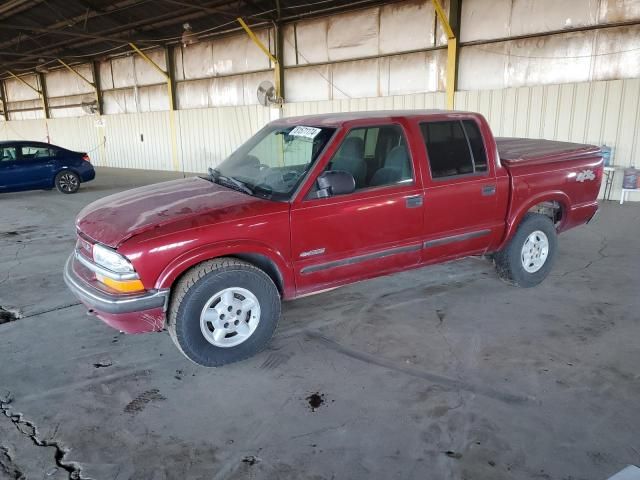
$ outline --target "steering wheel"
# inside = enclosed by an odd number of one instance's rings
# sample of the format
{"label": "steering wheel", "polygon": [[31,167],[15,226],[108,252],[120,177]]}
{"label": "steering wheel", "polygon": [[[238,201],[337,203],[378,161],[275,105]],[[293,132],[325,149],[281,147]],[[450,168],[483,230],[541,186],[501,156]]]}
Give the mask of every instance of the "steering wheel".
{"label": "steering wheel", "polygon": [[287,182],[292,180],[296,180],[300,176],[300,172],[299,172],[295,170],[291,170],[281,173],[283,182]]}

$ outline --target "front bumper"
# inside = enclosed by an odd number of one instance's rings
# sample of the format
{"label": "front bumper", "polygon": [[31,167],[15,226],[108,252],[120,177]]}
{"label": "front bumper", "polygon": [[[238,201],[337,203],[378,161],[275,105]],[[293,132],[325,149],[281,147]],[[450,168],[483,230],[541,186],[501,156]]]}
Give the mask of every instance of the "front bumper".
{"label": "front bumper", "polygon": [[158,290],[135,294],[121,294],[111,293],[101,290],[79,275],[75,269],[79,263],[76,258],[76,253],[73,253],[66,262],[64,270],[64,280],[67,286],[78,299],[89,308],[90,312],[94,314],[113,327],[128,333],[138,333],[162,330],[164,323],[164,314],[168,300],[169,290]]}

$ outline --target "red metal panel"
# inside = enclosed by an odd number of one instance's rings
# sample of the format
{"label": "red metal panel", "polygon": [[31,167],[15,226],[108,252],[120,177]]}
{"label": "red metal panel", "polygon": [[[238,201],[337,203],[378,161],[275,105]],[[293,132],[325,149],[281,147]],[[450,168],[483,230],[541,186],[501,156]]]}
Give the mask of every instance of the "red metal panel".
{"label": "red metal panel", "polygon": [[403,127],[411,151],[414,151],[415,136],[405,119],[387,116],[347,121],[331,146],[319,161],[291,207],[291,257],[294,268],[298,295],[327,288],[402,269],[420,262],[423,213],[421,207],[407,208],[407,198],[422,194],[422,170],[414,160],[414,184],[386,186],[366,189],[349,194],[323,199],[305,199],[306,195],[320,172],[322,172],[348,130],[359,127],[381,125],[398,124]]}

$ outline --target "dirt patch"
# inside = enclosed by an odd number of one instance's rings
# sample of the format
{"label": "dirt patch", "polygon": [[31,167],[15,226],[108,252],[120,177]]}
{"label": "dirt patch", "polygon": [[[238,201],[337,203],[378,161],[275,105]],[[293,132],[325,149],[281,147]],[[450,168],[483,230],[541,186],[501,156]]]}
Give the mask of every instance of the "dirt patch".
{"label": "dirt patch", "polygon": [[16,310],[10,309],[6,309],[0,305],[0,324],[12,322],[17,320],[21,318],[20,313]]}
{"label": "dirt patch", "polygon": [[242,462],[250,466],[252,466],[261,461],[260,460],[258,457],[251,455],[247,456],[245,456],[242,460]]}
{"label": "dirt patch", "polygon": [[166,398],[160,393],[158,389],[152,389],[147,391],[146,391],[139,395],[125,406],[124,411],[126,413],[132,414],[136,414],[144,410],[147,405],[152,402],[165,400]]}
{"label": "dirt patch", "polygon": [[321,406],[325,403],[325,395],[318,392],[314,392],[306,398],[308,405],[312,412],[314,412]]}
{"label": "dirt patch", "polygon": [[12,238],[18,236],[20,236],[26,234],[31,233],[37,230],[37,227],[25,227],[19,230],[0,231],[0,238],[6,237],[8,238]]}
{"label": "dirt patch", "polygon": [[463,458],[461,453],[449,450],[444,452],[443,453],[450,458],[457,459]]}
{"label": "dirt patch", "polygon": [[110,367],[114,364],[111,361],[107,360],[105,361],[100,361],[96,363],[93,364],[94,368],[105,368]]}

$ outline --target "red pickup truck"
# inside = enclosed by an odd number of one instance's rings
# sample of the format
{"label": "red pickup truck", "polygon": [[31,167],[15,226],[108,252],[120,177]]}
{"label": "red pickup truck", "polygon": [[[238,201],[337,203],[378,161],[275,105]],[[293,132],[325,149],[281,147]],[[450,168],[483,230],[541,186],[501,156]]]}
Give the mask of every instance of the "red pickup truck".
{"label": "red pickup truck", "polygon": [[193,362],[207,366],[217,366],[249,357],[267,345],[279,320],[281,299],[288,300],[358,281],[471,255],[492,255],[499,275],[511,284],[527,287],[535,286],[549,274],[557,250],[557,233],[588,222],[596,212],[603,165],[599,147],[543,140],[494,138],[485,119],[480,114],[448,111],[392,111],[318,115],[284,119],[270,123],[205,176],[176,180],[122,192],[97,201],[84,208],[77,218],[77,244],[63,271],[67,285],[90,310],[109,325],[128,333],[159,331],[166,326],[177,347]]}

